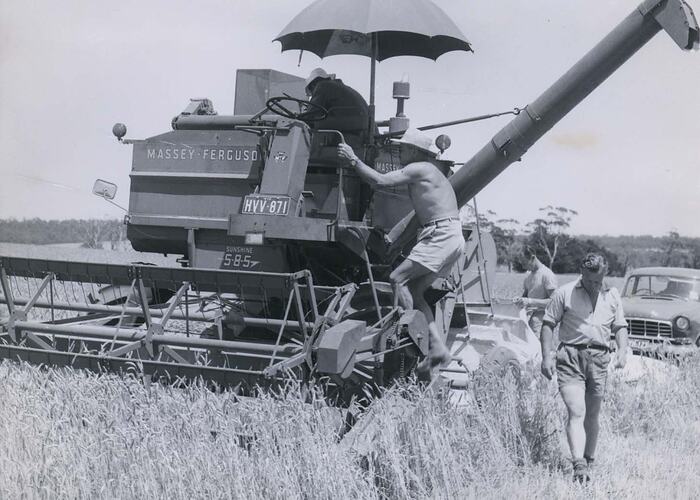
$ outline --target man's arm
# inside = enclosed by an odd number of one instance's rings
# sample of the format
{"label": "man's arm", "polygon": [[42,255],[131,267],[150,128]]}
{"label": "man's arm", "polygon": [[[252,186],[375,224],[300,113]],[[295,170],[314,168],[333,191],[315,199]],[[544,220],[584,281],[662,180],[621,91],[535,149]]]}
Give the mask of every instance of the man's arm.
{"label": "man's arm", "polygon": [[338,156],[351,162],[360,177],[374,188],[379,187],[388,187],[404,185],[412,182],[418,172],[409,165],[398,170],[382,174],[378,172],[362,162],[355,154],[351,147],[346,144],[342,143],[338,145]]}
{"label": "man's arm", "polygon": [[551,380],[555,369],[554,357],[552,353],[553,326],[548,323],[543,323],[540,335],[542,357],[541,372],[547,379]]}
{"label": "man's arm", "polygon": [[628,332],[626,327],[622,327],[615,332],[615,338],[617,345],[617,359],[615,365],[616,368],[623,368],[626,364],[627,359],[628,339]]}
{"label": "man's arm", "polygon": [[522,295],[513,299],[514,304],[515,304],[519,307],[526,307],[528,302],[528,291],[526,287],[524,285]]}
{"label": "man's arm", "polygon": [[547,298],[541,299],[535,299],[529,298],[524,300],[524,305],[527,306],[533,307],[538,310],[543,310],[547,307],[554,292],[557,288],[556,278],[552,275],[553,276],[546,276],[543,285]]}
{"label": "man's arm", "polygon": [[550,301],[550,298],[556,289],[557,287],[556,278],[552,276],[551,278],[545,277],[545,280],[543,284],[547,298],[542,299],[530,298],[528,296],[528,290],[524,286],[523,296],[515,299],[514,302],[520,307],[529,307],[536,310],[544,310]]}
{"label": "man's arm", "polygon": [[541,372],[547,379],[551,380],[555,370],[555,366],[554,357],[552,353],[553,341],[553,328],[562,320],[564,312],[565,294],[562,289],[558,289],[553,294],[546,307],[540,334],[540,338],[542,357]]}
{"label": "man's arm", "polygon": [[616,288],[612,288],[611,291],[615,301],[615,317],[611,330],[615,335],[617,346],[617,360],[615,364],[615,368],[623,368],[625,365],[627,360],[628,338],[627,322],[624,314],[621,297],[620,298],[619,292]]}

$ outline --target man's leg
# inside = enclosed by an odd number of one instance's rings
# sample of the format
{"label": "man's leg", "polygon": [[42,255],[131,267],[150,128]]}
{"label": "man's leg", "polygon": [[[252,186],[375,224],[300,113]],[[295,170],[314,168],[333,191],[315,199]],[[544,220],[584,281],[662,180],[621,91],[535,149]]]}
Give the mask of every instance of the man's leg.
{"label": "man's leg", "polygon": [[390,279],[394,288],[396,296],[403,307],[410,309],[414,307],[423,313],[427,320],[430,338],[430,343],[428,360],[428,366],[434,366],[446,361],[449,357],[449,352],[437,330],[434,315],[423,294],[434,280],[435,273],[425,267],[409,259],[405,259],[390,275]]}
{"label": "man's leg", "polygon": [[607,370],[610,360],[610,353],[591,350],[587,352],[588,360],[586,375],[586,411],[584,423],[586,435],[586,440],[584,452],[584,456],[590,463],[594,457],[599,433],[599,415],[606,386],[608,373]]}
{"label": "man's leg", "polygon": [[413,309],[413,299],[410,291],[407,285],[392,280],[392,287],[394,296],[393,303],[394,307],[400,306],[407,310]]}
{"label": "man's leg", "polygon": [[390,279],[394,292],[394,306],[397,303],[406,309],[413,309],[414,299],[407,285],[411,281],[432,272],[423,266],[409,259],[405,259],[390,275]]}
{"label": "man's leg", "polygon": [[568,419],[566,429],[567,437],[573,461],[575,462],[583,459],[584,452],[584,448],[586,441],[586,431],[584,427],[584,418],[586,414],[586,401],[585,386],[582,381],[581,383],[570,383],[560,387],[560,393],[564,401],[568,414]]}
{"label": "man's leg", "polygon": [[428,359],[418,367],[424,370],[428,366],[433,367],[451,360],[451,356],[438,330],[432,309],[426,301],[424,297],[425,292],[434,280],[434,274],[431,273],[411,281],[408,285],[414,300],[415,308],[423,313],[428,323],[428,327],[430,335],[429,354]]}
{"label": "man's leg", "polygon": [[603,398],[602,395],[586,393],[585,398],[585,417],[584,421],[585,437],[585,446],[583,454],[588,459],[594,459],[599,431],[599,415]]}

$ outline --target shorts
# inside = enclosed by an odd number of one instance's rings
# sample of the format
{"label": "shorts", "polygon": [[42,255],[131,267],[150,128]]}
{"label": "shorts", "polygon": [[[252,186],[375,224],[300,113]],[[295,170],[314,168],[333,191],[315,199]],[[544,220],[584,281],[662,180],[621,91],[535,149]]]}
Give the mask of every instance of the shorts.
{"label": "shorts", "polygon": [[564,386],[571,384],[581,384],[585,385],[586,394],[604,396],[607,379],[608,367],[611,357],[610,350],[561,344],[556,352],[556,364],[558,383],[560,390]]}
{"label": "shorts", "polygon": [[450,271],[452,266],[457,260],[462,252],[465,244],[461,221],[457,218],[438,221],[434,223],[427,224],[420,229],[417,242],[411,251],[407,258],[421,265],[439,275]]}

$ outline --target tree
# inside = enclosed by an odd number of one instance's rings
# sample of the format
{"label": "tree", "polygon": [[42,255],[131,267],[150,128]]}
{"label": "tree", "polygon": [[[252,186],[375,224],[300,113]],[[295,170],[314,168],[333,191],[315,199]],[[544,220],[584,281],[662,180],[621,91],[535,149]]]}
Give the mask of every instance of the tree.
{"label": "tree", "polygon": [[82,247],[95,249],[96,248],[102,248],[102,243],[106,238],[109,229],[103,221],[92,219],[84,222],[82,229]]}
{"label": "tree", "polygon": [[510,218],[508,219],[499,219],[493,223],[492,230],[492,235],[496,244],[499,259],[499,263],[507,265],[509,272],[513,270],[513,267],[520,257],[522,253],[522,243],[517,237],[520,227],[520,223],[516,219]]}
{"label": "tree", "polygon": [[700,269],[700,241],[697,239],[690,239],[687,246],[689,253],[689,259],[688,264],[693,268]]}
{"label": "tree", "polygon": [[558,254],[563,247],[567,244],[569,237],[566,233],[574,217],[579,214],[575,210],[563,207],[546,206],[538,210],[544,215],[527,224],[531,231],[527,241],[534,248],[537,253],[542,255],[542,261],[546,263],[550,269],[554,269],[554,265]]}
{"label": "tree", "polygon": [[501,219],[497,218],[497,213],[491,210],[487,210],[477,213],[473,206],[467,205],[462,208],[460,215],[463,221],[471,223],[478,222],[480,230],[489,232],[493,238],[495,243],[497,252],[498,264],[507,266],[509,271],[511,271],[521,252],[522,246],[516,237],[520,227],[520,223],[515,219]]}
{"label": "tree", "polygon": [[691,264],[694,259],[692,253],[692,249],[687,248],[686,244],[677,231],[672,230],[663,238],[662,249],[662,266],[682,267],[686,267]]}
{"label": "tree", "polygon": [[119,242],[123,240],[125,236],[122,222],[117,220],[88,219],[90,220],[80,221],[82,247],[87,248],[102,248],[104,241],[109,241],[112,249],[117,249]]}
{"label": "tree", "polygon": [[561,248],[556,262],[552,270],[556,273],[579,273],[581,263],[587,253],[597,253],[603,255],[607,260],[609,274],[615,276],[621,276],[625,274],[625,265],[621,262],[616,254],[591,239],[581,239],[574,237],[569,237],[565,246]]}

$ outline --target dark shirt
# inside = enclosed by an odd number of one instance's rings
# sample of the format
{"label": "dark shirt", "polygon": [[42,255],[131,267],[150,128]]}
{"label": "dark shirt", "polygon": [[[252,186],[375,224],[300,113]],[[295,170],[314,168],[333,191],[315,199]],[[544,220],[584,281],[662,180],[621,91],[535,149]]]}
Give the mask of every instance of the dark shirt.
{"label": "dark shirt", "polygon": [[319,105],[328,110],[328,118],[311,123],[314,129],[330,129],[359,134],[367,130],[369,117],[369,107],[363,97],[354,89],[346,85],[339,79],[326,79],[317,83],[313,91],[311,102]]}

